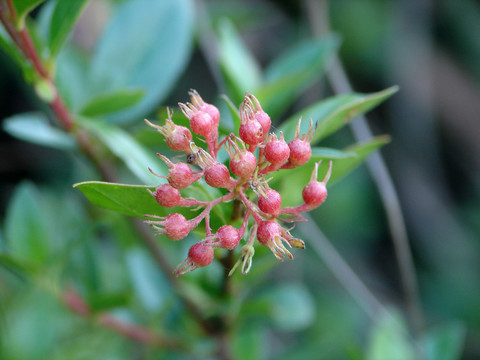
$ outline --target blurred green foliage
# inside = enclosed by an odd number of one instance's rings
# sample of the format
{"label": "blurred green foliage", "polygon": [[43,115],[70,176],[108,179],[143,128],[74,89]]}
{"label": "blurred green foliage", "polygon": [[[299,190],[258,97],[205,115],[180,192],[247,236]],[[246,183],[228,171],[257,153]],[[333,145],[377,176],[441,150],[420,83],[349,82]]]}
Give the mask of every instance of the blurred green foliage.
{"label": "blurred green foliage", "polygon": [[[24,20],[46,65],[55,72],[55,82],[79,128],[92,136],[100,157],[116,169],[121,183],[134,185],[114,185],[86,180],[101,180],[91,163],[81,154],[72,134],[62,131],[45,106],[35,101],[33,91],[17,91],[30,100],[13,110],[2,123],[5,134],[36,145],[19,151],[39,152],[38,163],[28,175],[34,179],[14,183],[0,228],[0,358],[9,360],[48,359],[181,359],[223,357],[217,348],[223,329],[208,337],[191,315],[181,296],[191,299],[210,320],[227,318],[230,328],[226,336],[234,359],[295,359],[430,360],[476,359],[480,353],[478,345],[480,287],[478,277],[479,236],[478,205],[463,209],[474,220],[460,221],[458,233],[450,226],[444,235],[467,234],[455,243],[424,243],[431,238],[416,229],[421,226],[407,214],[412,233],[427,327],[423,334],[414,334],[406,323],[406,309],[383,212],[375,187],[362,167],[346,175],[390,139],[379,136],[364,144],[355,144],[345,126],[358,115],[375,108],[397,91],[396,87],[373,93],[390,85],[386,53],[397,16],[394,10],[403,8],[399,1],[389,4],[373,0],[329,2],[332,26],[340,34],[313,39],[307,26],[310,14],[293,1],[214,1],[196,2],[188,0],[52,1],[13,0],[22,27]],[[286,204],[298,204],[301,187],[308,181],[314,160],[334,159],[333,181],[343,178],[331,189],[327,203],[312,213],[316,226],[321,227],[382,303],[391,304],[371,320],[340,286],[309,245],[316,237],[306,238],[307,250],[295,252],[296,261],[278,264],[268,251],[258,247],[249,276],[233,275],[230,295],[222,291],[224,268],[220,262],[182,277],[181,295],[157,264],[154,256],[140,241],[135,225],[117,212],[142,218],[145,213],[164,215],[145,189],[159,181],[147,171],[148,166],[163,174],[166,169],[153,154],[169,152],[159,135],[146,132],[142,119],[151,115],[163,121],[166,105],[175,104],[192,86],[221,108],[224,134],[239,126],[235,109],[246,90],[256,95],[273,118],[275,126],[290,138],[299,117],[318,121],[313,157],[310,165],[275,180]],[[474,38],[480,8],[474,1],[456,2],[442,0],[432,9],[440,45],[454,54],[478,80],[478,41]],[[99,325],[99,316],[106,314],[183,340],[178,350],[139,344]],[[1,70],[21,68],[14,81],[30,83],[44,100],[50,96],[29,62],[24,59],[0,25],[0,50],[10,58],[0,57]],[[325,88],[324,78],[337,50],[362,92],[332,96]],[[170,265],[179,263],[199,236],[193,234],[179,244],[158,237],[157,242]],[[77,290],[93,312],[88,316],[79,316],[62,304],[62,294],[71,289]],[[220,225],[232,209],[227,205],[217,214],[214,226]],[[95,29],[94,12],[103,20],[101,30],[89,32],[85,29]],[[73,182],[97,206],[91,206],[79,192],[71,188]],[[212,94],[226,93],[234,108]],[[215,196],[199,186],[194,196]],[[82,45],[82,36],[94,38],[94,46]],[[478,199],[478,187],[471,186],[472,198]],[[379,128],[389,131],[389,126],[375,123]],[[1,98],[7,98],[9,91],[2,89]],[[53,148],[52,153],[42,153],[45,147]],[[16,153],[10,161],[22,160]],[[70,35],[78,19],[77,31]],[[377,115],[387,116],[384,108]]]}

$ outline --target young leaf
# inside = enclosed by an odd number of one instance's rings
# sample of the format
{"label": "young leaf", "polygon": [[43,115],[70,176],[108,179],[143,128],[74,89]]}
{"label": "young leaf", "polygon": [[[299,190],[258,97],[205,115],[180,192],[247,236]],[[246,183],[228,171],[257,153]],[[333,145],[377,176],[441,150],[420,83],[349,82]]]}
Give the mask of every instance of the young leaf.
{"label": "young leaf", "polygon": [[149,152],[140,144],[126,132],[120,128],[116,126],[103,123],[90,121],[86,119],[81,119],[81,124],[98,136],[101,140],[116,156],[120,158],[131,171],[139,179],[145,183],[156,183],[159,179],[149,172],[148,168],[153,166],[157,163],[159,163],[159,159],[154,156],[154,154]]}
{"label": "young leaf", "polygon": [[229,21],[225,20],[220,23],[219,30],[219,58],[221,69],[230,88],[234,102],[240,102],[243,98],[245,92],[258,88],[261,83],[261,74],[260,67],[243,42],[232,24]]}
{"label": "young leaf", "polygon": [[427,332],[424,341],[425,350],[428,360],[458,360],[461,358],[463,345],[466,331],[465,325],[457,321],[443,324],[434,328]]}
{"label": "young leaf", "polygon": [[144,90],[119,90],[112,93],[99,95],[91,100],[79,113],[88,117],[94,117],[101,116],[123,110],[135,105],[144,97]]}
{"label": "young leaf", "polygon": [[406,326],[401,316],[395,312],[389,312],[381,315],[378,320],[370,335],[370,339],[366,359],[369,360],[383,360],[387,359],[392,360],[414,360],[415,356],[414,352],[408,340],[408,334]]}
{"label": "young leaf", "polygon": [[3,127],[4,131],[19,139],[40,145],[47,146],[63,150],[70,150],[75,148],[75,141],[71,136],[50,125],[44,114],[40,113],[26,113],[22,114],[16,115],[4,120]]}
{"label": "young leaf", "polygon": [[327,68],[328,61],[337,49],[340,42],[338,36],[330,36],[317,40],[309,40],[294,46],[278,58],[266,69],[265,74],[266,84],[254,92],[261,102],[266,111],[273,117],[277,116],[287,109],[305,89],[320,78]]}
{"label": "young leaf", "polygon": [[224,100],[228,107],[228,111],[229,109],[232,116],[233,124],[233,128],[236,132],[240,127],[240,113],[233,103],[227,95],[222,95],[221,97],[223,101]]}
{"label": "young leaf", "polygon": [[[368,141],[363,143],[358,143],[350,146],[344,149],[345,152],[355,154],[355,156],[336,160],[335,159],[333,164],[332,173],[329,184],[333,184],[364,162],[364,161],[371,153],[390,142],[390,136],[381,136],[375,137]],[[318,172],[323,173],[326,169],[328,165],[325,160],[320,167]]]}
{"label": "young leaf", "polygon": [[192,0],[164,0],[160,1],[142,0],[134,0],[121,2],[103,33],[93,56],[89,77],[90,81],[89,88],[90,93],[94,95],[114,92],[126,88],[140,88],[145,90],[145,97],[134,106],[111,116],[112,121],[125,121],[144,116],[152,110],[164,99],[187,64],[191,48],[194,10]]}
{"label": "young leaf", "polygon": [[34,8],[46,0],[12,0],[17,16],[17,20],[16,27],[19,29],[23,29],[25,25],[25,19],[29,12],[31,12]]}
{"label": "young leaf", "polygon": [[357,155],[356,153],[344,151],[336,149],[323,147],[313,147],[312,150],[312,155],[311,160],[316,162],[322,159],[342,159],[356,157]]}
{"label": "young leaf", "polygon": [[80,190],[86,196],[89,201],[98,206],[119,212],[129,216],[145,219],[144,214],[163,216],[166,214],[166,210],[159,205],[148,191],[155,191],[155,186],[129,185],[101,182],[90,181],[75,184],[74,187]]}
{"label": "young leaf", "polygon": [[73,1],[57,0],[50,23],[49,36],[49,42],[50,54],[53,58],[58,53],[80,14],[84,8],[88,1],[89,0],[75,0]]}
{"label": "young leaf", "polygon": [[135,247],[128,250],[126,254],[126,260],[133,287],[137,296],[147,310],[152,313],[160,310],[170,292],[170,287],[166,278],[155,265],[150,254],[144,248]]}
{"label": "young leaf", "polygon": [[18,258],[32,263],[46,263],[49,255],[49,235],[39,194],[34,186],[31,183],[25,182],[18,186],[13,196],[7,211],[5,226],[5,236],[9,249],[9,253]]}
{"label": "young leaf", "polygon": [[328,164],[328,159],[333,159],[332,174],[327,186],[332,185],[345,176],[351,171],[361,164],[371,153],[390,141],[389,136],[379,136],[365,143],[358,143],[344,149],[337,157],[329,156],[322,156],[327,154],[336,155],[329,150],[322,154],[321,148],[312,148],[312,157],[307,164],[299,168],[288,170],[279,170],[273,180],[273,182],[281,181],[282,204],[286,206],[296,206],[302,202],[301,191],[295,192],[289,190],[291,189],[306,185],[313,170],[313,163],[323,159],[318,171],[318,178],[322,179],[327,170]]}
{"label": "young leaf", "polygon": [[280,128],[284,133],[287,139],[293,138],[299,117],[303,117],[300,134],[308,132],[309,118],[318,124],[312,143],[316,143],[327,136],[338,130],[355,117],[368,111],[387,99],[398,90],[398,86],[393,86],[382,91],[368,95],[362,94],[351,94],[335,96],[317,103],[301,112],[294,115],[284,122]]}

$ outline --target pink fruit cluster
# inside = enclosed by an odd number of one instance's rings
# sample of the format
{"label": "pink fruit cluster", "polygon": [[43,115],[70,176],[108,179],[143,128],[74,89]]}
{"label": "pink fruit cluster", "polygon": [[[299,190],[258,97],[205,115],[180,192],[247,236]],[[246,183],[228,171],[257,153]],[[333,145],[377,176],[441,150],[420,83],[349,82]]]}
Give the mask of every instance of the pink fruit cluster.
{"label": "pink fruit cluster", "polygon": [[[220,121],[220,113],[215,106],[205,103],[198,93],[192,90],[189,94],[191,103],[179,104],[182,111],[189,120],[191,132],[188,128],[174,124],[170,111],[163,126],[153,124],[146,119],[147,124],[153,127],[164,136],[167,146],[172,150],[186,153],[186,162],[174,163],[161,154],[157,154],[169,168],[167,176],[156,175],[167,179],[168,183],[160,185],[151,193],[160,206],[169,208],[178,207],[204,207],[203,212],[188,221],[181,213],[172,213],[164,218],[146,214],[146,222],[152,225],[159,234],[163,234],[172,240],[179,240],[184,238],[204,220],[206,232],[205,238],[191,247],[187,257],[175,270],[175,274],[181,275],[200,267],[209,265],[214,259],[214,250],[219,247],[229,250],[236,249],[247,230],[249,234],[246,243],[242,248],[240,257],[231,272],[241,264],[243,274],[249,271],[254,253],[255,238],[261,244],[270,248],[277,259],[282,260],[286,257],[293,258],[288,248],[304,248],[304,241],[295,238],[278,221],[283,218],[298,221],[305,220],[299,213],[311,210],[322,204],[327,196],[326,186],[331,173],[331,161],[326,176],[322,181],[318,181],[317,176],[319,163],[315,163],[315,167],[310,180],[303,189],[302,194],[304,203],[296,207],[282,207],[282,199],[279,193],[268,185],[266,176],[283,169],[290,169],[306,164],[311,158],[311,143],[314,133],[312,120],[307,134],[300,135],[301,118],[297,125],[294,139],[287,143],[281,131],[279,136],[269,132],[271,127],[271,120],[268,114],[264,112],[258,100],[247,92],[240,108],[241,124],[237,135],[231,133],[219,142],[218,126]],[[236,199],[242,203],[245,210],[243,222],[238,229],[231,225],[223,225],[214,232],[210,226],[210,212],[216,205]],[[180,190],[188,187],[201,179],[211,187],[226,189],[226,194],[211,201],[202,201],[192,198],[184,198]],[[223,147],[229,156],[228,166],[217,160],[217,154]],[[205,140],[207,150],[197,146],[193,139],[192,132]],[[256,201],[250,199],[256,197]]]}

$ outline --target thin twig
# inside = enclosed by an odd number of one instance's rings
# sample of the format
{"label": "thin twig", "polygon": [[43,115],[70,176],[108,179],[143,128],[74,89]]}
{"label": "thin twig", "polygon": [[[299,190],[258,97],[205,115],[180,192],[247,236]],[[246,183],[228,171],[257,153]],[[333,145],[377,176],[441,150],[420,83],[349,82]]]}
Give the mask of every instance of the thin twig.
{"label": "thin twig", "polygon": [[[387,219],[394,245],[402,283],[405,292],[410,321],[414,332],[418,335],[424,330],[424,319],[419,297],[417,281],[414,264],[412,257],[405,224],[399,200],[389,172],[381,155],[377,152],[369,157],[366,161],[369,170],[376,184],[385,208]],[[328,5],[327,0],[306,0],[309,8],[310,20],[315,36],[321,36],[323,31],[328,31]],[[353,90],[340,61],[337,57],[326,75],[335,93],[351,93]],[[373,137],[365,116],[360,115],[356,120],[351,122],[350,126],[357,141],[366,141]]]}
{"label": "thin twig", "polygon": [[163,348],[172,349],[186,348],[179,339],[171,336],[162,335],[155,332],[150,329],[135,324],[127,323],[109,314],[104,312],[96,314],[92,312],[89,306],[79,293],[71,289],[64,291],[60,296],[63,302],[68,309],[81,317],[93,320],[98,326],[106,328],[125,337],[146,345]]}
{"label": "thin twig", "polygon": [[[61,96],[51,75],[46,71],[41,59],[32,41],[27,27],[23,28],[19,33],[13,24],[16,20],[16,15],[14,12],[7,15],[5,11],[6,9],[0,1],[0,20],[3,24],[14,42],[24,55],[32,64],[38,76],[47,80],[51,85],[56,95],[53,101],[49,105],[53,112],[60,122],[65,131],[73,133],[80,149],[89,160],[95,165],[103,180],[113,182],[118,180],[110,164],[102,161],[88,134],[83,131],[76,128],[73,117]],[[173,276],[172,269],[163,254],[157,246],[152,234],[146,226],[137,220],[134,220],[135,227],[142,240],[152,253],[157,264],[164,272],[194,318],[206,332],[212,333],[216,330],[213,325],[205,319],[200,308],[184,294],[181,285],[177,278]],[[108,317],[105,324],[112,324]],[[10,0],[6,0],[10,6]]]}

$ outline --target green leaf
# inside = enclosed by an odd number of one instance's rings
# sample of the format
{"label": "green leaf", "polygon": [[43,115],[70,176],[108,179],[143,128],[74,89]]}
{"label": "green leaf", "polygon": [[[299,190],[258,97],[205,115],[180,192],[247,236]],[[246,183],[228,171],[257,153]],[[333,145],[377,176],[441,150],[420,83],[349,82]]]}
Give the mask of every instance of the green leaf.
{"label": "green leaf", "polygon": [[50,55],[53,57],[58,53],[75,23],[88,1],[89,0],[72,0],[74,1],[57,0],[50,23],[49,38]]}
{"label": "green leaf", "polygon": [[302,330],[311,325],[315,318],[315,306],[312,296],[308,291],[305,286],[299,283],[291,283],[281,285],[269,290],[268,295],[272,320],[274,325],[279,329],[285,331],[297,331]]}
{"label": "green leaf", "polygon": [[457,360],[461,359],[463,344],[465,340],[466,329],[465,325],[457,321],[451,321],[453,322],[446,323],[429,330],[426,335],[424,341],[425,350],[428,360]]}
{"label": "green leaf", "polygon": [[231,115],[233,122],[233,129],[237,132],[241,124],[241,122],[239,110],[233,103],[230,98],[229,99],[227,95],[222,95],[221,97],[225,102],[227,105]]}
{"label": "green leaf", "polygon": [[322,147],[313,147],[312,150],[312,155],[311,160],[315,162],[316,162],[322,159],[342,159],[356,157],[356,153],[330,148]]}
{"label": "green leaf", "polygon": [[246,322],[235,332],[232,343],[232,349],[236,359],[242,359],[257,360],[264,359],[267,351],[265,344],[267,341],[267,332],[264,326],[259,326],[259,324],[250,322]]}
{"label": "green leaf", "polygon": [[17,14],[17,21],[16,25],[17,29],[23,29],[25,26],[25,19],[28,14],[36,7],[40,4],[46,0],[12,0],[15,10]]}
{"label": "green leaf", "polygon": [[144,96],[145,92],[142,90],[119,90],[112,93],[104,94],[97,96],[89,101],[79,113],[88,117],[96,117],[120,111],[136,105]]}
{"label": "green leaf", "polygon": [[241,102],[246,91],[252,91],[260,86],[262,79],[260,68],[258,64],[243,42],[232,23],[225,19],[219,23],[219,60],[221,69],[232,93],[233,100],[236,102]]}
{"label": "green leaf", "polygon": [[80,190],[86,196],[89,201],[98,206],[119,212],[129,216],[145,219],[145,214],[162,216],[166,214],[166,210],[160,206],[158,204],[148,190],[155,191],[155,186],[130,185],[102,182],[90,181],[75,184],[74,187]]}
{"label": "green leaf", "polygon": [[[332,159],[333,161],[331,178],[328,183],[329,187],[345,176],[351,171],[364,162],[367,156],[390,141],[389,136],[380,136],[364,143],[358,143],[348,147],[342,151],[330,149],[322,154],[321,148],[312,148],[312,157],[308,163],[302,167],[288,170],[281,170],[276,173],[273,182],[274,187],[277,181],[281,181],[279,188],[282,195],[282,203],[286,206],[294,206],[298,205],[302,202],[301,191],[296,192],[289,190],[301,186],[305,186],[310,178],[312,172],[314,168],[314,162],[325,159]],[[318,178],[322,180],[327,171],[328,161],[322,161],[318,171]],[[338,155],[335,157],[322,155],[328,155]],[[334,154],[338,151],[340,153]]]}
{"label": "green leaf", "polygon": [[338,48],[340,42],[338,36],[329,36],[319,40],[308,40],[296,45],[275,60],[265,71],[266,85],[259,88],[255,92],[265,110],[269,113],[271,117],[275,117],[283,113],[297,98],[306,89],[323,75],[332,56]]}
{"label": "green leaf", "polygon": [[26,62],[19,50],[11,41],[9,36],[5,30],[2,24],[0,24],[0,49],[4,49],[2,50],[11,57],[19,66],[23,68],[26,66]]}
{"label": "green leaf", "polygon": [[368,360],[415,360],[414,352],[408,340],[409,336],[404,322],[402,318],[397,312],[389,311],[390,312],[381,314],[371,333],[366,358]]}
{"label": "green leaf", "polygon": [[33,263],[46,263],[49,255],[49,236],[43,209],[40,197],[34,185],[28,182],[24,182],[18,186],[14,193],[8,208],[5,224],[5,234],[10,254],[23,260]]}
{"label": "green leaf", "polygon": [[125,88],[140,88],[145,90],[145,97],[134,106],[110,117],[114,121],[124,121],[144,117],[158,105],[168,94],[188,62],[192,43],[194,6],[192,0],[164,0],[160,1],[142,0],[133,0],[121,2],[103,33],[93,56],[89,75],[90,83],[88,89],[93,98],[99,94],[112,93]]}
{"label": "green leaf", "polygon": [[316,143],[339,129],[345,125],[355,117],[368,111],[387,99],[399,90],[397,86],[393,86],[382,91],[368,95],[362,94],[350,94],[337,96],[321,101],[293,116],[283,123],[280,129],[284,132],[286,139],[293,138],[299,117],[304,117],[300,129],[300,134],[307,133],[309,125],[309,118],[318,124],[311,144]]}
{"label": "green leaf", "polygon": [[[355,154],[354,157],[339,159],[333,161],[333,165],[331,178],[328,184],[333,184],[342,178],[358,166],[363,163],[366,158],[373,152],[390,142],[390,137],[385,135],[373,138],[367,142],[355,144],[344,149],[345,152]],[[319,173],[324,173],[328,165],[327,162],[323,162],[319,169]]]}
{"label": "green leaf", "polygon": [[159,159],[149,152],[131,136],[119,127],[100,122],[95,122],[82,118],[80,121],[83,126],[98,136],[101,140],[115,155],[121,159],[134,175],[146,184],[158,182],[158,178],[149,172],[148,168],[153,166],[159,162]]}
{"label": "green leaf", "polygon": [[75,141],[70,135],[52,126],[43,113],[25,113],[24,114],[16,115],[4,120],[3,125],[4,131],[17,138],[22,140],[44,146],[52,147],[63,150],[70,150],[75,148]]}
{"label": "green leaf", "polygon": [[142,248],[135,247],[129,250],[126,255],[126,260],[135,292],[146,309],[151,312],[159,311],[166,300],[170,291],[170,287],[167,280],[163,274],[159,272],[158,268],[155,264],[151,257],[151,255]]}

